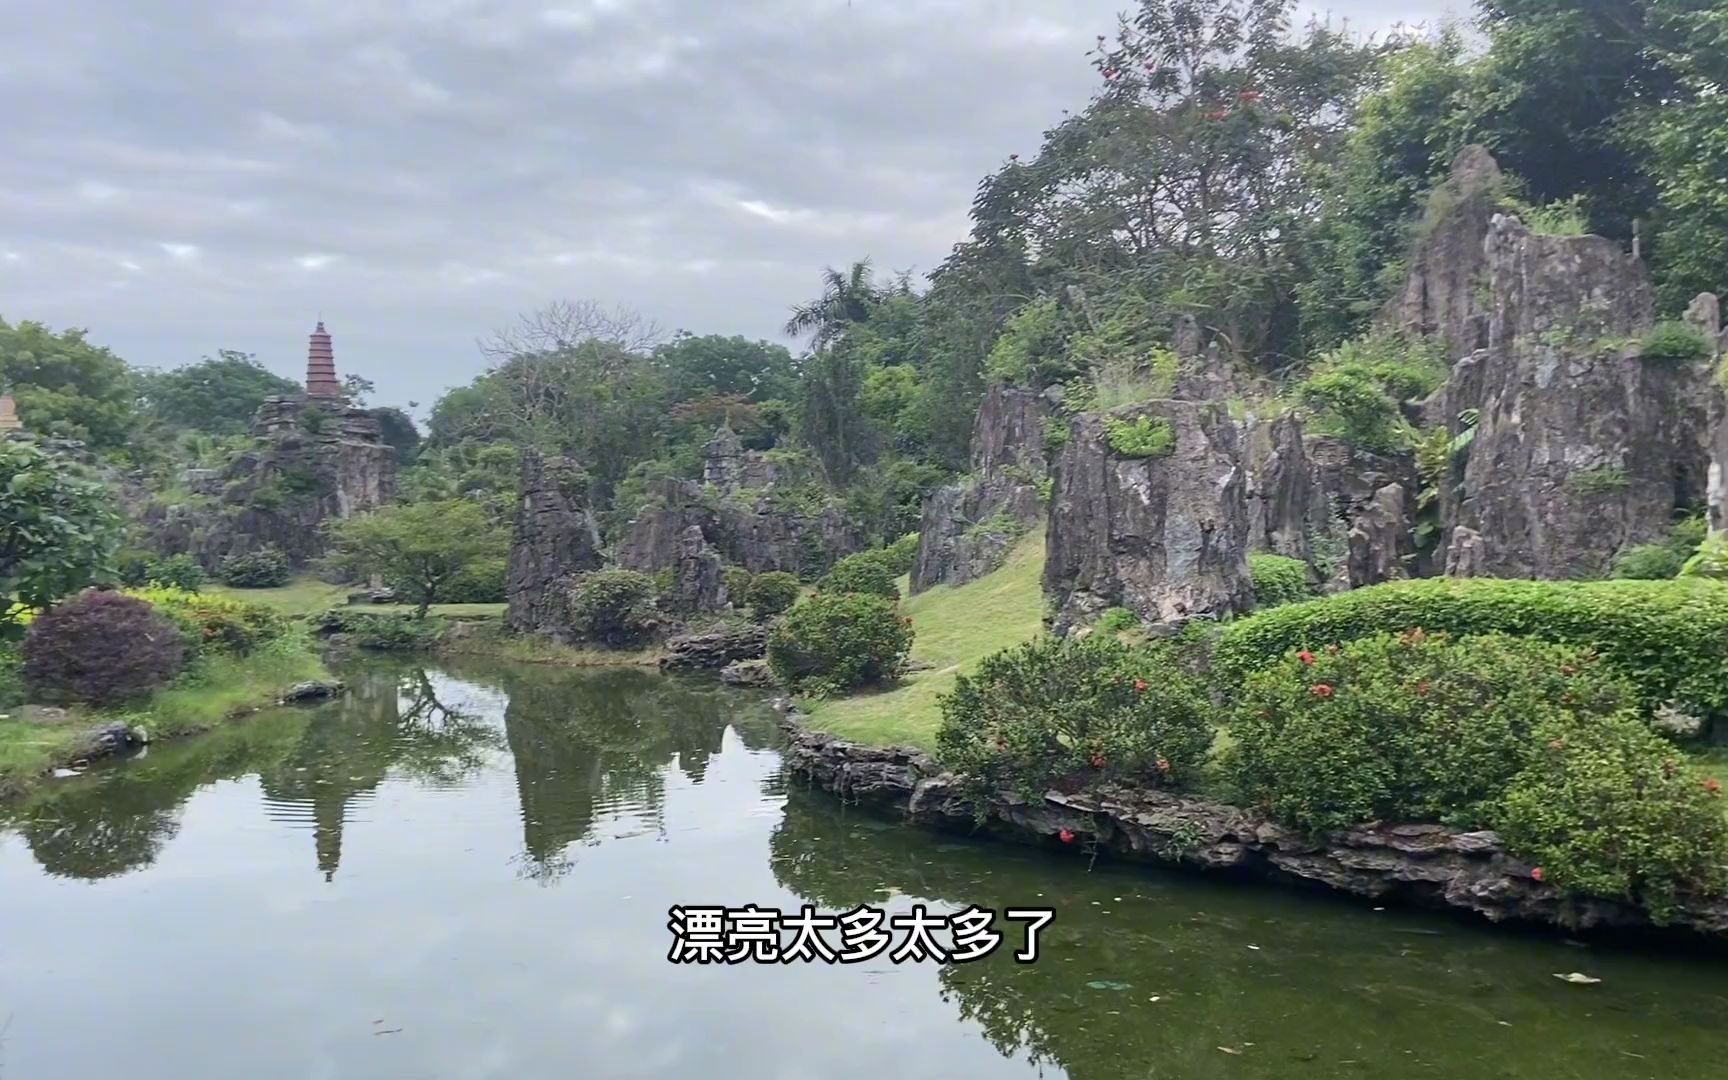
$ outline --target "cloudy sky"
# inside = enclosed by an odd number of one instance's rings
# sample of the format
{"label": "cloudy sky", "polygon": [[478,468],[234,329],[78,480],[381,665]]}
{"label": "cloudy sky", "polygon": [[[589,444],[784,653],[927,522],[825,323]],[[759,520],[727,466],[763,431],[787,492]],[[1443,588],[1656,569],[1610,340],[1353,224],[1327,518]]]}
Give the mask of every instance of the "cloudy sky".
{"label": "cloudy sky", "polygon": [[[6,168],[0,172],[0,317],[83,327],[136,365],[171,367],[227,347],[250,352],[284,375],[303,372],[305,337],[321,314],[335,338],[338,368],[374,378],[383,402],[425,404],[482,369],[474,339],[549,300],[589,298],[636,307],[671,328],[779,338],[787,306],[814,290],[821,267],[869,255],[881,268],[929,271],[963,233],[975,183],[1012,153],[1030,154],[1064,107],[1079,108],[1095,84],[1084,53],[1126,0],[196,0],[14,0],[0,82],[7,124]],[[1364,32],[1459,11],[1464,0],[1334,0],[1326,10]]]}

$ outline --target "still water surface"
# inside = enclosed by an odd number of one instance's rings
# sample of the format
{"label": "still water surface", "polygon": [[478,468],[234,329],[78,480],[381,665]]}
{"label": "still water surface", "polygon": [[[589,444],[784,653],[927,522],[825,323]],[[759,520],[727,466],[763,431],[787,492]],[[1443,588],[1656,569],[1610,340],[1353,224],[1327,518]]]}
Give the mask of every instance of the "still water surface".
{"label": "still water surface", "polygon": [[[371,661],[348,673],[355,694],[318,710],[285,710],[68,781],[0,815],[0,1077],[4,1080],[373,1080],[657,1077],[748,1078],[1155,1078],[1412,1077],[1612,1080],[1717,1075],[1728,1058],[1728,961],[1588,948],[1435,918],[1141,870],[1085,867],[1072,857],[933,836],[873,819],[782,776],[771,715],[755,699],[637,671],[581,671],[466,662],[435,670]],[[1058,910],[1035,965],[1015,965],[1007,947],[983,962],[947,967],[887,964],[694,967],[668,964],[670,905],[907,909],[919,901],[939,910],[1048,904]],[[1570,986],[1552,976],[1577,970],[1603,979],[1598,986]]]}

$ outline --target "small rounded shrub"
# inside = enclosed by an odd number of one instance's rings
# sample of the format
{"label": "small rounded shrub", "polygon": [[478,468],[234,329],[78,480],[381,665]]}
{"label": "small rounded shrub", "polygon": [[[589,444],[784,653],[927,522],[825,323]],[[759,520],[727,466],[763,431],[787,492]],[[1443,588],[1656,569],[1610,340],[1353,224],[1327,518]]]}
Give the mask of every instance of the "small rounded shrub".
{"label": "small rounded shrub", "polygon": [[1254,590],[1256,608],[1262,610],[1312,598],[1314,594],[1309,578],[1309,566],[1302,560],[1266,553],[1249,554],[1247,559]]}
{"label": "small rounded shrub", "polygon": [[895,604],[884,598],[863,593],[823,593],[793,607],[770,635],[767,650],[768,665],[777,680],[791,690],[821,696],[893,679],[901,673],[915,636],[909,619],[900,614]]}
{"label": "small rounded shrub", "polygon": [[1545,721],[1534,734],[1538,749],[1501,799],[1494,825],[1511,851],[1541,868],[1542,880],[1568,890],[1631,901],[1644,907],[1658,923],[1666,920],[1686,893],[1717,895],[1728,886],[1728,818],[1724,817],[1720,783],[1698,775],[1676,758],[1672,747],[1630,715],[1581,721],[1563,716]]}
{"label": "small rounded shrub", "polygon": [[330,609],[313,620],[314,628],[322,635],[340,634],[359,648],[377,651],[412,651],[429,648],[434,644],[442,627],[438,620],[417,618],[411,615]]}
{"label": "small rounded shrub", "polygon": [[22,676],[32,693],[46,700],[111,704],[140,696],[169,683],[181,670],[185,655],[180,629],[146,602],[118,592],[91,590],[61,602],[32,621],[24,638]]}
{"label": "small rounded shrub", "polygon": [[1678,576],[1688,560],[1699,548],[1706,536],[1707,528],[1703,517],[1692,517],[1671,526],[1666,537],[1661,541],[1633,546],[1622,551],[1615,560],[1612,576],[1619,579],[1664,580]]}
{"label": "small rounded shrub", "polygon": [[149,581],[150,571],[154,558],[150,553],[138,551],[126,551],[116,556],[115,565],[116,574],[119,584],[126,587],[138,587],[146,585]]}
{"label": "small rounded shrub", "polygon": [[1298,651],[1248,678],[1229,721],[1234,744],[1224,758],[1225,772],[1241,796],[1281,821],[1318,833],[1373,820],[1440,821],[1463,827],[1482,827],[1510,780],[1529,764],[1538,726],[1550,720],[1633,715],[1634,688],[1587,651],[1502,634],[1454,638],[1413,630],[1400,634],[1380,634],[1328,649]]}
{"label": "small rounded shrub", "polygon": [[1697,326],[1681,320],[1660,322],[1646,334],[1641,342],[1640,355],[1643,360],[1674,364],[1687,364],[1707,359],[1714,353],[1713,346]]}
{"label": "small rounded shrub", "polygon": [[196,592],[205,584],[207,577],[205,570],[192,556],[182,553],[153,562],[148,569],[148,583]]}
{"label": "small rounded shrub", "polygon": [[1163,648],[1137,649],[1096,633],[1083,639],[1044,638],[985,658],[973,674],[958,676],[954,689],[938,699],[943,719],[937,737],[938,755],[970,795],[981,800],[1005,788],[1034,797],[1053,786],[1074,790],[1099,782],[1131,783],[1138,786],[1185,787],[1199,778],[1215,733],[1206,688]]}
{"label": "small rounded shrub", "polygon": [[1253,671],[1303,648],[1312,649],[1412,627],[1458,635],[1502,632],[1595,649],[1604,662],[1632,680],[1647,716],[1668,704],[1707,721],[1728,717],[1728,638],[1728,584],[1692,578],[1664,581],[1619,580],[1591,582],[1435,578],[1381,584],[1275,609],[1231,622],[1219,635],[1213,661],[1219,687],[1236,687]]}
{"label": "small rounded shrub", "polygon": [[585,639],[611,647],[624,648],[641,645],[657,630],[658,620],[654,608],[655,587],[652,579],[642,573],[626,570],[601,570],[582,575],[570,585],[567,600],[572,628]]}
{"label": "small rounded shrub", "polygon": [[746,596],[747,603],[754,617],[764,620],[780,614],[789,609],[796,603],[803,587],[796,575],[780,571],[768,571],[751,578]]}
{"label": "small rounded shrub", "polygon": [[728,598],[735,607],[741,608],[746,606],[752,575],[746,568],[739,566],[726,566],[723,573],[723,580]]}
{"label": "small rounded shrub", "polygon": [[1175,438],[1172,426],[1167,419],[1141,416],[1130,421],[1115,417],[1106,417],[1104,421],[1106,442],[1111,450],[1122,457],[1137,458],[1159,458],[1169,455],[1174,450]]}
{"label": "small rounded shrub", "polygon": [[817,583],[817,592],[827,594],[855,593],[878,596],[897,601],[901,596],[894,576],[882,560],[873,553],[861,553],[840,559]]}
{"label": "small rounded shrub", "polygon": [[287,628],[286,620],[274,610],[264,605],[159,585],[140,589],[126,590],[127,594],[147,602],[180,629],[187,658],[192,658],[211,653],[243,655],[263,643],[279,638]]}
{"label": "small rounded shrub", "polygon": [[1140,619],[1133,611],[1125,607],[1116,606],[1106,609],[1099,617],[1093,627],[1094,632],[1104,634],[1117,634],[1140,625]]}
{"label": "small rounded shrub", "polygon": [[1677,576],[1684,578],[1695,578],[1719,581],[1728,580],[1728,538],[1718,535],[1704,540],[1695,553],[1682,564]]}
{"label": "small rounded shrub", "polygon": [[287,584],[291,575],[289,560],[281,550],[273,546],[265,546],[256,551],[226,557],[218,567],[218,577],[226,585],[237,588],[274,588]]}

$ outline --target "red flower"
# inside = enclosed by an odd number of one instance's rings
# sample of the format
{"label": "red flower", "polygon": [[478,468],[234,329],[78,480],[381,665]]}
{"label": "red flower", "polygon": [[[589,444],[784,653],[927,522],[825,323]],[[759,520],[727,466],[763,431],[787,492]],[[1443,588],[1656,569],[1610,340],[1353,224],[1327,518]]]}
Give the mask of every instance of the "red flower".
{"label": "red flower", "polygon": [[1243,90],[1238,95],[1238,100],[1245,103],[1253,103],[1258,101],[1261,95],[1258,91],[1248,90]]}
{"label": "red flower", "polygon": [[1148,685],[1143,679],[1136,679],[1134,682],[1134,689],[1138,692],[1144,692],[1148,689]]}
{"label": "red flower", "polygon": [[1156,766],[1159,771],[1166,774],[1171,771],[1171,764],[1167,759],[1162,757],[1157,759]]}
{"label": "red flower", "polygon": [[1703,780],[1702,785],[1707,792],[1713,795],[1720,795],[1722,791],[1722,784],[1718,779],[1711,777]]}
{"label": "red flower", "polygon": [[1075,834],[1067,828],[1064,828],[1059,831],[1058,836],[1059,840],[1065,844],[1072,843],[1075,839]]}
{"label": "red flower", "polygon": [[1334,691],[1333,687],[1327,684],[1321,683],[1311,687],[1310,692],[1314,695],[1321,698],[1329,698],[1333,696]]}
{"label": "red flower", "polygon": [[1544,881],[1544,870],[1540,867],[1536,867],[1532,869],[1530,876],[1532,879],[1539,883]]}
{"label": "red flower", "polygon": [[1229,115],[1229,111],[1220,109],[1208,112],[1204,114],[1204,119],[1211,121],[1221,121],[1227,119]]}
{"label": "red flower", "polygon": [[1102,769],[1106,763],[1106,758],[1100,753],[1095,752],[1090,757],[1090,763],[1093,768]]}
{"label": "red flower", "polygon": [[1313,665],[1315,661],[1313,654],[1307,650],[1301,650],[1296,654],[1298,659],[1305,665]]}

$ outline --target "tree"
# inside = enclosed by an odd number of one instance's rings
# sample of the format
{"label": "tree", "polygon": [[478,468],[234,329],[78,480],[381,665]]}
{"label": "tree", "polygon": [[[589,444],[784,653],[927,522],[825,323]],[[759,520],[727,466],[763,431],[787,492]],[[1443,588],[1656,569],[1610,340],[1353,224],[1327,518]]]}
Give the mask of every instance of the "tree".
{"label": "tree", "polygon": [[22,615],[47,609],[57,600],[109,576],[111,560],[120,537],[119,519],[111,512],[112,495],[102,486],[77,476],[70,463],[21,440],[0,440],[0,640],[19,635]]}
{"label": "tree", "polygon": [[243,435],[250,432],[257,410],[267,397],[296,395],[301,389],[298,383],[272,373],[250,354],[224,349],[213,358],[205,357],[198,362],[165,372],[144,372],[139,374],[139,394],[153,419],[178,428],[219,436]]}
{"label": "tree", "polygon": [[350,406],[364,408],[368,397],[376,391],[375,384],[369,379],[356,373],[349,373],[343,377],[341,393],[343,398]]}
{"label": "tree", "polygon": [[666,333],[658,322],[631,308],[621,305],[608,310],[596,300],[556,301],[538,310],[519,316],[516,325],[495,331],[480,344],[482,354],[496,364],[526,355],[563,353],[589,343],[600,343],[611,347],[609,353],[616,356],[640,355],[649,352],[662,342]]}
{"label": "tree", "polygon": [[391,506],[333,523],[329,528],[333,547],[332,565],[360,576],[377,575],[416,605],[415,618],[424,618],[430,606],[439,601],[445,589],[466,570],[481,560],[502,558],[508,553],[509,539],[507,531],[490,519],[479,503],[456,499]]}
{"label": "tree", "polygon": [[422,436],[412,418],[401,409],[391,406],[380,406],[367,410],[380,425],[383,441],[396,450],[399,463],[405,466],[413,463],[418,454]]}
{"label": "tree", "polygon": [[670,385],[689,397],[711,396],[741,396],[757,402],[790,397],[797,386],[798,366],[786,347],[763,341],[752,341],[739,336],[697,335],[680,332],[673,340],[654,349],[653,358]]}
{"label": "tree", "polygon": [[124,446],[136,420],[132,375],[122,360],[107,349],[87,343],[83,329],[68,329],[56,334],[41,323],[26,321],[11,326],[0,318],[0,388],[8,388],[17,402],[20,419],[31,432],[82,439],[98,450],[109,450]]}
{"label": "tree", "polygon": [[784,330],[793,337],[812,336],[812,349],[819,350],[839,337],[849,325],[866,321],[884,294],[874,281],[870,259],[856,260],[845,274],[831,267],[824,269],[822,293],[815,299],[795,306]]}

